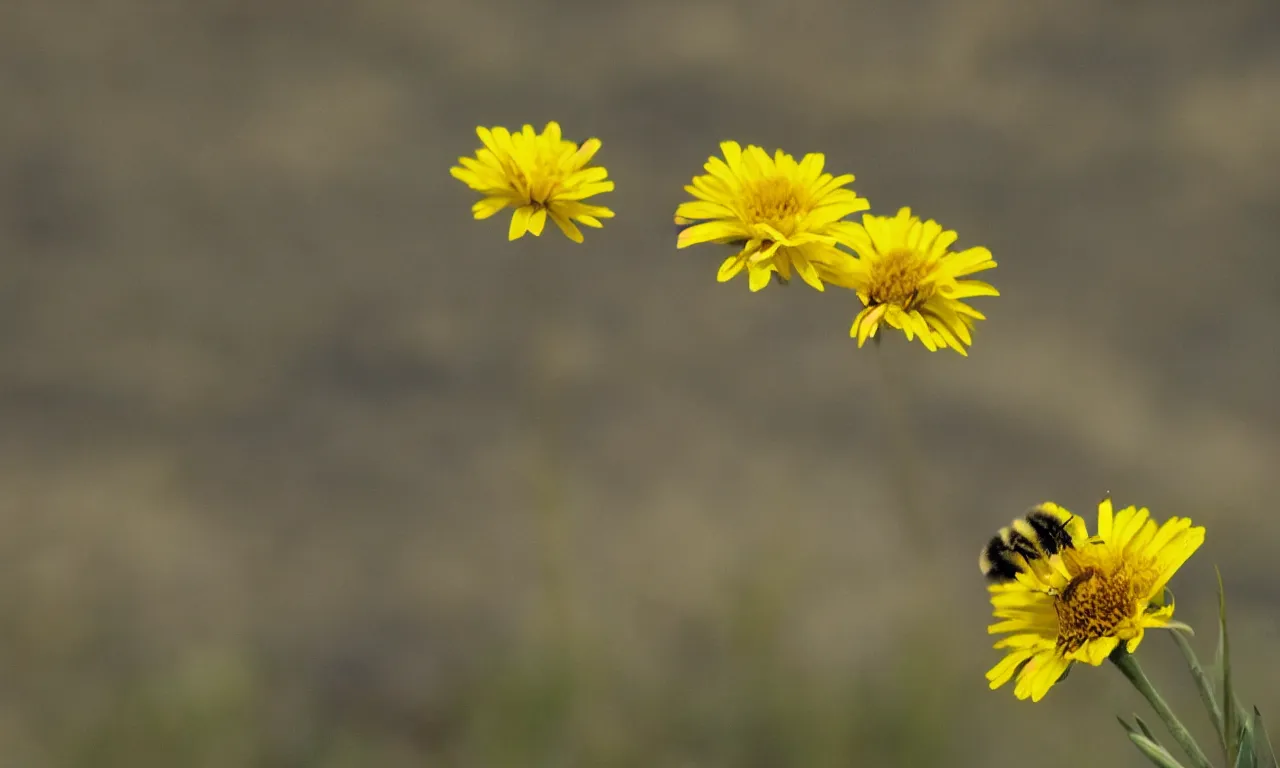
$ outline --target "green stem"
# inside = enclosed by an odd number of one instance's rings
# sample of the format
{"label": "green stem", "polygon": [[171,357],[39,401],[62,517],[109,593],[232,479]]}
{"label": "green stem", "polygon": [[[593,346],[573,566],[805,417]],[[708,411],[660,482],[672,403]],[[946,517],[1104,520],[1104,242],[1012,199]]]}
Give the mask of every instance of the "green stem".
{"label": "green stem", "polygon": [[1197,768],[1213,768],[1211,764],[1193,737],[1158,692],[1142,670],[1135,657],[1124,650],[1122,646],[1110,655],[1111,661],[1147,701],[1166,726],[1175,740],[1192,761]]}

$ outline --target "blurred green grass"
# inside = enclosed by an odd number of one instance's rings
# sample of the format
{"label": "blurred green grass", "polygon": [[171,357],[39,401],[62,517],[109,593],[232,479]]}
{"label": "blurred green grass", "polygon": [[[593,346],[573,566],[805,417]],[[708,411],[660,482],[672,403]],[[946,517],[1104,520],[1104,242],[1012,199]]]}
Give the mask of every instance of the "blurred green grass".
{"label": "blurred green grass", "polygon": [[[964,735],[953,728],[957,670],[939,669],[906,646],[876,672],[837,680],[780,656],[769,638],[784,629],[752,625],[731,630],[721,654],[700,662],[679,680],[638,680],[612,665],[605,648],[595,648],[586,663],[545,647],[525,647],[483,662],[483,669],[440,703],[454,712],[419,712],[400,733],[339,722],[306,724],[306,706],[283,723],[269,677],[244,657],[210,652],[155,667],[104,690],[101,682],[83,679],[47,699],[38,722],[28,722],[26,752],[8,738],[5,751],[16,764],[111,768],[247,766],[446,766],[495,768],[541,766],[718,766],[747,768],[800,765],[818,768],[865,764],[942,765]],[[70,711],[64,704],[74,700],[99,702],[88,711]],[[452,725],[433,732],[426,725],[435,717]],[[28,701],[32,715],[42,709]]]}

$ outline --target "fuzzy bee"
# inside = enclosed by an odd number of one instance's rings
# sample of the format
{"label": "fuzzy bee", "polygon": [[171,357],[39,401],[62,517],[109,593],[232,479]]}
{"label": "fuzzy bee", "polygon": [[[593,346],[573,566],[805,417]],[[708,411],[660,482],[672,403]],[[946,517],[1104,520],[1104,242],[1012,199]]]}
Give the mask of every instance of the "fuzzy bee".
{"label": "fuzzy bee", "polygon": [[1067,527],[1073,516],[1056,505],[1042,504],[1030,510],[1024,517],[1014,520],[1011,525],[1003,528],[984,546],[980,553],[979,566],[985,577],[992,582],[1005,582],[1015,580],[1018,574],[1026,571],[1032,562],[1052,556],[1076,545]]}

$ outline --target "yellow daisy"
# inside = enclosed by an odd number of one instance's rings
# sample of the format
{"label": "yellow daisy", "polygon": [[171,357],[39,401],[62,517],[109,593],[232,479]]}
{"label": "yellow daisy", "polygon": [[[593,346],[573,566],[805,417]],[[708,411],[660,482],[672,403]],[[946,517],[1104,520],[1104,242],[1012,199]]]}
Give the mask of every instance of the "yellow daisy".
{"label": "yellow daisy", "polygon": [[740,245],[743,250],[723,261],[716,279],[725,283],[746,268],[751,291],[762,290],[775,272],[783,282],[789,281],[793,270],[808,284],[821,291],[825,281],[833,281],[853,259],[836,247],[845,237],[835,224],[846,216],[869,208],[869,202],[845,187],[856,179],[852,174],[837,176],[823,172],[825,161],[823,154],[807,154],[798,164],[792,156],[778,149],[772,157],[761,148],[750,144],[744,151],[736,141],[720,143],[724,159],[712,156],[704,166],[708,174],[695,176],[685,190],[698,200],[681,203],[676,212],[676,223],[685,227],[678,235],[677,248],[708,242]]}
{"label": "yellow daisy", "polygon": [[954,253],[948,250],[958,237],[955,231],[944,231],[935,220],[922,221],[903,207],[894,218],[864,214],[862,224],[850,222],[839,225],[858,257],[841,284],[856,291],[865,308],[855,318],[850,333],[861,347],[868,338],[874,337],[881,323],[903,330],[908,340],[918,337],[930,351],[948,347],[966,356],[974,321],[986,318],[983,314],[964,303],[964,299],[979,296],[998,296],[998,290],[986,283],[959,277],[997,267],[988,248],[977,247]]}
{"label": "yellow daisy", "polygon": [[527,232],[539,237],[549,216],[572,241],[583,242],[583,235],[574,222],[597,228],[603,226],[598,219],[614,217],[611,209],[583,203],[586,198],[615,189],[613,181],[606,180],[607,170],[600,166],[585,167],[602,145],[597,138],[588,139],[580,148],[575,142],[562,140],[559,123],[549,122],[541,134],[535,133],[531,125],[524,125],[522,131],[514,134],[501,127],[478,127],[476,131],[484,146],[476,151],[475,157],[459,157],[460,166],[451,167],[451,175],[485,196],[471,208],[476,219],[485,219],[508,207],[515,208],[509,228],[509,240],[520,238]]}
{"label": "yellow daisy", "polygon": [[1172,576],[1204,542],[1204,527],[1192,527],[1190,519],[1173,517],[1161,525],[1150,519],[1148,509],[1130,506],[1113,515],[1112,501],[1106,498],[1098,507],[1098,534],[1090,539],[1084,521],[1052,503],[1042,506],[1062,520],[1072,543],[1051,556],[1026,560],[1019,558],[1020,571],[1014,580],[989,586],[995,624],[988,627],[989,634],[1006,634],[994,645],[1008,654],[986,674],[992,690],[1016,677],[1015,696],[1039,702],[1075,661],[1098,666],[1122,643],[1129,653],[1136,650],[1147,628],[1187,628],[1173,619],[1174,604],[1164,601],[1166,585]]}

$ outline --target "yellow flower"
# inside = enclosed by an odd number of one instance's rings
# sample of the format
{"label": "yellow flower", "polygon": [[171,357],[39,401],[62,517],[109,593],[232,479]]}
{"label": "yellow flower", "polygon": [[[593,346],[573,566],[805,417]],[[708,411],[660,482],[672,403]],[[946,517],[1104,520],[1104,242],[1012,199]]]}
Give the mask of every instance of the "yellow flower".
{"label": "yellow flower", "polygon": [[844,187],[856,179],[851,173],[837,177],[823,171],[825,160],[823,154],[807,154],[800,162],[778,149],[772,158],[761,147],[750,145],[744,151],[737,142],[727,141],[720,144],[724,159],[712,156],[704,166],[708,174],[695,176],[685,190],[698,200],[680,204],[675,215],[676,224],[686,226],[678,235],[677,248],[708,242],[740,245],[742,250],[722,263],[717,278],[724,283],[746,268],[752,292],[765,288],[774,272],[786,283],[794,270],[806,283],[821,291],[825,281],[834,281],[853,259],[835,246],[845,238],[835,223],[852,213],[868,209],[869,202]]}
{"label": "yellow flower", "polygon": [[1008,634],[994,645],[1008,654],[986,674],[992,689],[1002,686],[1016,675],[1015,696],[1039,701],[1076,661],[1098,666],[1123,642],[1128,653],[1136,650],[1147,628],[1187,628],[1172,619],[1174,604],[1164,602],[1166,583],[1204,541],[1204,527],[1192,527],[1190,519],[1173,517],[1158,527],[1146,508],[1128,507],[1113,515],[1112,501],[1106,498],[1098,507],[1098,534],[1090,539],[1083,520],[1052,503],[1042,506],[1062,518],[1073,544],[1048,557],[1031,560],[1015,580],[989,586],[993,615],[999,622],[988,627],[989,634]]}
{"label": "yellow flower", "polygon": [[934,220],[922,222],[904,207],[892,218],[864,214],[862,223],[842,223],[851,247],[859,256],[842,284],[856,291],[865,308],[855,317],[850,333],[861,347],[869,337],[874,337],[881,323],[903,330],[908,340],[918,337],[928,349],[950,348],[967,357],[973,322],[986,317],[962,301],[968,297],[1000,295],[994,287],[981,281],[958,279],[962,276],[997,267],[988,248],[976,247],[953,253],[948,250],[958,237],[954,231],[946,231]]}
{"label": "yellow flower", "polygon": [[484,146],[472,157],[459,158],[460,166],[451,167],[451,175],[486,197],[472,207],[475,219],[485,219],[508,207],[515,208],[509,228],[509,240],[514,240],[529,232],[536,236],[541,235],[548,215],[571,240],[582,243],[584,237],[574,221],[593,227],[602,227],[600,219],[615,216],[609,208],[584,204],[585,199],[614,189],[614,182],[606,180],[607,170],[601,166],[585,167],[601,146],[599,139],[591,138],[581,146],[562,139],[560,125],[550,121],[540,135],[529,125],[524,125],[522,131],[513,134],[503,127],[478,127],[476,131]]}

